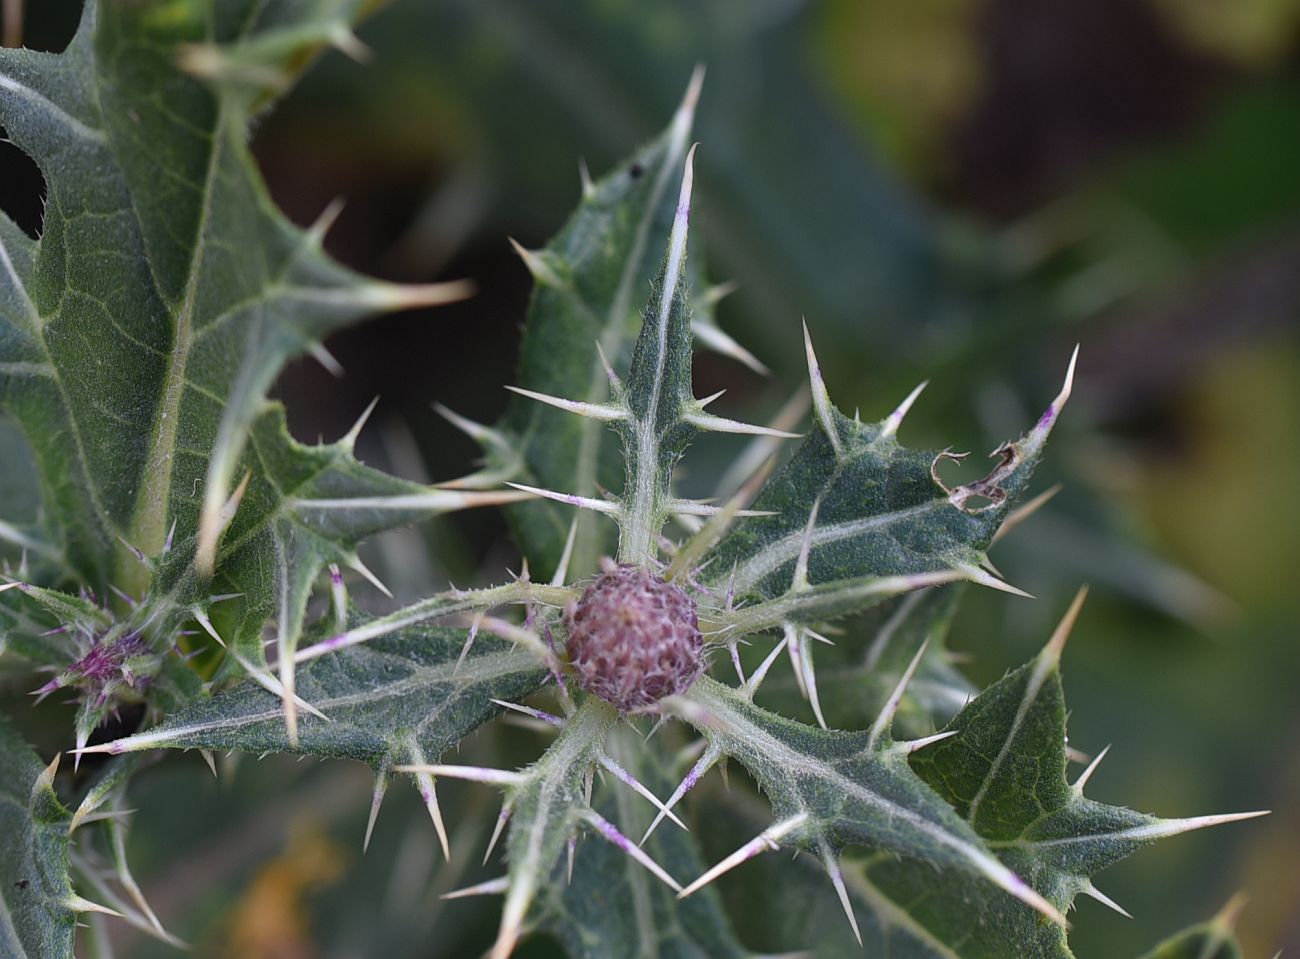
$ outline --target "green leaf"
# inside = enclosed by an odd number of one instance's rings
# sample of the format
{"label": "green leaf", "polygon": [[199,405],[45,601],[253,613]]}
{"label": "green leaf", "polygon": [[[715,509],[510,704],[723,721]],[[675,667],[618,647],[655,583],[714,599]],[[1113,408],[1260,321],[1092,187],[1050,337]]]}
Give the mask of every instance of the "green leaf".
{"label": "green leaf", "polygon": [[[992,454],[999,462],[986,478],[950,490],[941,484],[936,471],[941,460],[959,458],[945,451],[915,451],[900,445],[895,436],[916,392],[886,419],[871,425],[846,417],[831,405],[809,340],[807,348],[816,414],[813,429],[785,466],[769,479],[754,501],[754,508],[773,514],[742,519],[717,546],[707,579],[731,588],[737,596],[770,600],[830,583],[949,570],[993,586],[999,582],[981,568],[986,549],[1025,486],[1071,389],[1073,360],[1063,389],[1035,426],[1018,441],[1006,443]],[[825,604],[814,604],[814,618],[825,615]],[[847,611],[865,604],[851,601],[842,608]]]}
{"label": "green leaf", "polygon": [[[77,35],[62,55],[0,50],[0,122],[43,171],[50,191],[41,239],[33,242],[6,220],[0,221],[0,400],[32,443],[52,538],[42,552],[65,559],[80,584],[103,596],[116,587],[140,601],[111,622],[66,636],[66,677],[91,655],[112,660],[143,635],[156,659],[170,649],[183,622],[193,616],[255,664],[263,663],[261,633],[266,619],[275,618],[290,741],[296,733],[293,664],[309,597],[326,563],[362,568],[354,549],[363,536],[452,509],[518,497],[432,491],[364,468],[351,455],[357,427],[338,443],[313,449],[293,441],[265,393],[287,359],[307,351],[332,364],[318,342],[332,330],[378,311],[438,303],[464,294],[464,285],[401,287],[360,277],[329,260],[320,246],[335,206],[310,230],[297,229],[274,209],[245,143],[251,113],[280,91],[325,41],[348,47],[355,2],[228,4],[175,0],[165,6],[88,3]],[[145,677],[151,701],[164,699],[159,667],[135,657],[129,670],[92,685],[78,720],[78,745],[114,704],[116,691]],[[213,592],[241,597],[212,613]]]}
{"label": "green leaf", "polygon": [[[678,900],[670,889],[610,843],[587,840],[578,849],[571,881],[566,877],[548,885],[541,910],[543,926],[558,935],[573,959],[601,959],[614,955],[631,959],[738,959],[750,955],[736,939],[715,891],[710,888],[685,900]],[[672,876],[685,878],[703,871],[695,837],[672,827],[656,830],[641,847]],[[673,786],[654,755],[650,754],[628,728],[611,735],[610,754],[655,795],[666,795]],[[653,809],[629,791],[612,784],[597,785],[595,808],[629,835],[640,836],[651,823]]]}
{"label": "green leaf", "polygon": [[[1041,655],[985,690],[953,719],[945,731],[956,734],[912,755],[911,768],[942,797],[997,856],[1061,911],[1069,909],[1080,892],[1110,902],[1091,884],[1093,874],[1159,838],[1256,814],[1166,820],[1084,798],[1083,787],[1096,768],[1095,762],[1072,784],[1066,779],[1066,710],[1058,666],[1061,651],[1082,602],[1082,593]],[[1006,908],[1006,900],[954,882],[916,864],[877,857],[863,863],[862,874],[878,893],[882,910],[902,910],[916,926],[965,956],[990,957],[1005,955],[1005,942],[1018,941],[1024,957],[1069,957],[1063,930],[1045,925],[1023,910]]]}
{"label": "green leaf", "polygon": [[199,748],[259,753],[278,752],[358,760],[382,771],[396,763],[422,763],[435,758],[500,711],[491,698],[513,699],[527,695],[541,684],[544,675],[531,655],[492,637],[479,637],[462,662],[458,662],[465,645],[465,631],[434,627],[411,628],[308,662],[298,673],[298,692],[328,718],[307,715],[300,720],[300,739],[295,746],[286,735],[280,696],[249,680],[178,711],[150,730],[87,750],[115,755],[151,748]]}
{"label": "green leaf", "polygon": [[1164,941],[1140,959],[1243,959],[1244,954],[1233,931],[1236,919],[1245,901],[1240,897],[1235,897],[1213,919],[1188,928]]}
{"label": "green leaf", "polygon": [[[395,765],[425,766],[501,710],[492,700],[528,696],[546,677],[530,654],[495,638],[479,638],[467,654],[463,631],[429,627],[387,631],[382,639],[312,659],[295,675],[302,706],[312,713],[297,720],[292,732],[284,720],[285,688],[250,664],[257,682],[247,681],[171,713],[161,724],[141,733],[82,751],[116,755],[154,748],[233,750],[261,754],[272,752],[351,759],[367,763],[377,771],[371,827]],[[437,828],[445,855],[450,853],[432,777],[419,771],[413,776]]]}
{"label": "green leaf", "polygon": [[325,20],[341,28],[354,3],[306,7],[285,2],[217,4],[173,0],[163,6],[88,2],[80,28],[64,54],[0,50],[0,124],[41,169],[49,189],[41,238],[35,243],[0,219],[0,403],[20,423],[35,452],[53,535],[81,580],[103,595],[109,583],[141,593],[149,578],[123,540],[152,557],[160,553],[174,522],[179,538],[198,537],[199,568],[209,570],[249,430],[261,412],[266,390],[287,358],[311,350],[328,332],[377,311],[445,301],[465,291],[454,286],[404,288],[365,279],[331,262],[319,245],[329,216],[309,232],[293,227],[273,208],[244,142],[253,101],[247,77],[207,71],[210,84],[192,76],[229,44],[246,51],[269,36],[283,42],[261,50],[267,64],[301,64],[319,45]]}
{"label": "green leaf", "polygon": [[[845,918],[844,905],[833,895],[823,868],[811,857],[761,856],[731,875],[723,893],[736,914],[743,914],[746,938],[768,952],[787,951],[822,959],[859,959],[883,955],[895,959],[968,959],[981,953],[951,948],[914,921],[905,910],[887,901],[866,878],[859,860],[847,857],[841,862],[845,893],[854,917],[852,925]],[[733,790],[726,795],[724,803],[709,803],[704,816],[705,828],[712,829],[732,844],[760,827],[764,817],[758,800]],[[957,875],[954,884],[971,888],[969,877]],[[932,880],[947,884],[946,874],[929,871]],[[1005,957],[1005,948],[986,955]],[[854,935],[855,926],[861,942]]]}
{"label": "green leaf", "polygon": [[509,954],[522,931],[525,920],[536,896],[541,892],[572,838],[584,823],[590,827],[590,791],[597,758],[616,716],[609,706],[592,697],[568,718],[560,735],[537,762],[518,773],[516,781],[506,787],[505,809],[509,810],[510,822],[506,848],[509,861],[508,882],[497,943],[492,953],[493,959],[502,959]]}
{"label": "green leaf", "polygon": [[50,543],[42,521],[40,491],[31,449],[15,423],[0,415],[0,505],[0,569],[7,565],[11,570],[20,568],[26,559],[27,568],[40,567],[48,568],[52,577],[65,575],[61,556]]}
{"label": "green leaf", "polygon": [[70,817],[51,788],[54,768],[45,769],[30,748],[4,719],[0,719],[0,844],[0,954],[15,959],[57,959],[71,957],[75,924],[74,897],[69,879],[68,828]]}
{"label": "green leaf", "polygon": [[686,252],[693,174],[693,152],[688,154],[668,248],[646,305],[626,384],[617,391],[623,415],[614,420],[622,437],[626,479],[621,499],[619,561],[648,566],[658,553],[658,536],[672,509],[672,471],[698,428],[691,416],[703,413],[691,390],[691,309]]}
{"label": "green leaf", "polygon": [[[516,390],[530,399],[618,431],[622,441],[625,476],[623,491],[616,500],[517,483],[509,484],[548,499],[614,517],[619,523],[619,561],[650,566],[658,556],[661,530],[670,515],[708,515],[717,508],[672,497],[672,472],[694,434],[701,429],[725,432],[766,433],[771,431],[708,414],[691,391],[692,331],[691,275],[686,256],[693,173],[693,150],[687,156],[667,251],[651,289],[625,383],[617,377],[601,350],[601,373],[609,382],[611,399],[596,402],[521,389]],[[545,284],[561,283],[553,268],[534,258],[533,271]]]}
{"label": "green leaf", "polygon": [[[585,184],[581,202],[567,223],[542,251],[520,251],[536,282],[527,315],[517,386],[543,394],[599,404],[609,399],[610,383],[596,346],[611,363],[621,367],[637,335],[643,294],[657,271],[676,208],[675,180],[687,146],[699,91],[698,76],[667,130],[596,183]],[[576,418],[553,407],[514,396],[494,436],[485,437],[490,465],[473,482],[494,484],[506,478],[534,486],[590,497],[620,481],[619,461],[602,421]],[[540,501],[511,507],[507,513],[526,554],[543,576],[558,564],[572,519],[571,511],[553,502]],[[581,575],[595,571],[599,557],[613,553],[612,527],[598,516],[580,515],[571,567]],[[706,322],[706,336],[713,336],[716,327]]]}
{"label": "green leaf", "polygon": [[807,726],[755,707],[740,693],[703,676],[675,707],[675,711],[703,733],[717,752],[735,759],[749,771],[770,802],[777,822],[741,851],[733,864],[779,844],[808,851],[838,877],[837,857],[847,845],[866,846],[894,857],[905,857],[932,876],[936,866],[957,875],[957,880],[970,887],[972,874],[990,881],[989,890],[999,897],[1008,911],[1019,911],[1036,923],[1043,920],[1034,909],[1059,920],[1061,915],[992,854],[978,835],[908,765],[909,744],[894,744],[887,731],[892,714],[884,712],[870,734],[830,731]]}
{"label": "green leaf", "polygon": [[[295,733],[296,715],[293,707],[295,654],[304,628],[308,602],[325,565],[349,567],[371,576],[356,554],[356,546],[370,535],[463,507],[520,499],[520,494],[429,489],[363,466],[353,457],[353,447],[361,422],[337,443],[307,447],[288,436],[281,409],[274,405],[253,424],[245,460],[251,481],[221,548],[215,589],[218,594],[238,594],[238,601],[215,608],[213,616],[218,631],[231,622],[227,640],[235,643],[251,661],[262,663],[262,628],[267,619],[274,619],[280,678],[286,690],[286,716],[291,740]],[[206,593],[188,601],[207,608]]]}

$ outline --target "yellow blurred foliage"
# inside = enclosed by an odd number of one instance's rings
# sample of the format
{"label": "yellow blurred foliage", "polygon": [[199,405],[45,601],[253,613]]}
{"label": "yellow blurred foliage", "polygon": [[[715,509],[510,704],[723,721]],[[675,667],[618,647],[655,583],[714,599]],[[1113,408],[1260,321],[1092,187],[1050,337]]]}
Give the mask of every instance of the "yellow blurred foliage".
{"label": "yellow blurred foliage", "polygon": [[1288,55],[1300,33],[1300,0],[1150,0],[1161,12],[1171,26],[1191,45],[1241,66],[1263,68],[1277,65]]}
{"label": "yellow blurred foliage", "polygon": [[327,837],[317,824],[297,822],[292,829],[289,842],[283,853],[261,868],[232,912],[222,955],[231,959],[315,959],[319,954],[313,942],[304,901],[308,894],[337,880],[343,872],[347,858],[339,845]]}
{"label": "yellow blurred foliage", "polygon": [[979,49],[973,21],[982,6],[977,0],[912,0],[902,3],[863,3],[858,0],[831,0],[821,5],[813,40],[818,45],[809,61],[822,67],[827,83],[852,106],[854,122],[905,170],[926,176],[942,172],[944,133],[981,92],[982,78]]}
{"label": "yellow blurred foliage", "polygon": [[1294,580],[1300,565],[1300,507],[1295,495],[1300,486],[1300,433],[1296,428],[1296,411],[1300,409],[1300,360],[1291,342],[1261,343],[1220,356],[1193,389],[1183,413],[1183,447],[1176,459],[1147,464],[1141,502],[1176,556],[1247,609],[1294,608],[1300,595]]}

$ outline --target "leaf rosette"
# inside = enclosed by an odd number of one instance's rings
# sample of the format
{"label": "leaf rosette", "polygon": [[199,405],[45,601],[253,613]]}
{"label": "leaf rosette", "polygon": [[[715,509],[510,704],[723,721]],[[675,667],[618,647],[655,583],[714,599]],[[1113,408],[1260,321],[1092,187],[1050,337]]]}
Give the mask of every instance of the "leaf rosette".
{"label": "leaf rosette", "polygon": [[[307,447],[291,439],[267,391],[286,359],[306,352],[331,365],[322,337],[373,312],[440,303],[468,292],[462,284],[400,287],[360,277],[329,260],[320,244],[332,210],[312,229],[295,228],[273,209],[247,152],[248,122],[324,42],[355,50],[348,5],[176,3],[164,7],[93,3],[64,55],[0,51],[0,122],[45,172],[51,196],[39,241],[0,216],[0,401],[31,442],[47,508],[43,524],[0,524],[0,535],[31,544],[39,564],[5,585],[0,617],[11,649],[57,672],[44,691],[75,688],[83,695],[74,752],[115,755],[119,773],[88,793],[71,819],[74,828],[124,789],[132,755],[162,748],[288,753],[364,761],[376,774],[371,826],[392,776],[412,776],[449,855],[436,781],[464,778],[499,788],[504,801],[487,854],[503,839],[506,874],[452,894],[505,896],[492,959],[505,959],[529,929],[547,927],[581,956],[600,935],[627,944],[627,955],[746,955],[709,883],[767,850],[792,848],[823,870],[856,938],[907,943],[905,955],[993,957],[1013,943],[1028,956],[1068,957],[1064,915],[1097,871],[1150,840],[1234,816],[1168,821],[1082,799],[1083,776],[1067,784],[1058,635],[1039,658],[973,699],[939,644],[959,582],[1009,591],[986,556],[996,536],[1034,506],[1017,507],[1072,389],[1074,357],[1059,393],[1023,435],[998,446],[986,477],[951,488],[939,470],[958,453],[907,449],[897,438],[920,387],[876,423],[844,415],[832,402],[805,326],[812,417],[806,435],[720,416],[691,390],[695,342],[761,366],[717,326],[699,262],[688,255],[695,148],[687,149],[702,77],[697,73],[667,132],[597,183],[585,181],[578,211],[548,248],[518,251],[536,281],[516,395],[494,428],[449,416],[484,445],[484,469],[437,488],[408,483],[361,465],[352,454],[360,424],[336,443]],[[518,576],[493,587],[448,590],[379,617],[357,611],[341,570],[373,579],[355,552],[365,537],[457,508],[504,503],[527,561]],[[771,825],[705,870],[681,801],[711,770],[743,766],[771,807]],[[750,437],[750,476],[717,501],[679,496],[674,478],[691,441],[714,431]],[[555,736],[534,762],[516,770],[445,763],[442,756],[503,711]],[[637,580],[634,597],[593,604],[602,621],[583,625],[576,613],[606,557]],[[109,743],[85,745],[109,709],[127,699],[148,705],[147,729]],[[816,726],[754,703],[782,656],[789,660],[793,702],[806,702]],[[631,891],[634,908],[618,917],[590,908],[605,877]],[[814,652],[832,636],[857,665],[820,682]],[[824,709],[825,691],[854,695],[854,674],[871,682],[871,710]],[[676,677],[621,699],[611,693],[630,669]],[[221,668],[200,674],[184,657],[209,639],[225,648]],[[875,641],[855,647],[859,613],[881,612]],[[659,741],[683,746],[673,760],[655,753]],[[30,856],[36,820],[18,830]],[[141,900],[136,921],[158,925]],[[648,747],[633,736],[665,728]]]}

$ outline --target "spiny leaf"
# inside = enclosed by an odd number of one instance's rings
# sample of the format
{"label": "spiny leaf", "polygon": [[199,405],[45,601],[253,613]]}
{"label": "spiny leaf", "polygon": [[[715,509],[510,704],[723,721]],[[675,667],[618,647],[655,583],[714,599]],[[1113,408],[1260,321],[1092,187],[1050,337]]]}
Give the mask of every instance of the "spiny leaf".
{"label": "spiny leaf", "polygon": [[[1210,824],[1217,820],[1164,820],[1083,798],[1081,780],[1072,785],[1066,780],[1065,709],[1058,669],[1059,655],[1076,607],[1041,656],[987,689],[954,718],[945,731],[956,734],[912,754],[910,765],[965,821],[986,847],[1061,911],[1069,910],[1078,894],[1099,895],[1091,883],[1092,874],[1159,837]],[[1036,959],[1064,959],[1071,955],[1063,929],[1046,923],[988,887],[973,887],[948,871],[938,875],[922,864],[875,854],[856,863],[850,871],[863,903],[876,913],[880,924],[898,928],[900,940],[912,942],[916,956],[959,956],[963,959],[992,959],[1005,955],[1007,942],[1016,942],[1019,954]]]}
{"label": "spiny leaf", "polygon": [[591,698],[567,722],[559,737],[536,763],[521,772],[520,784],[507,788],[506,802],[511,813],[506,849],[509,862],[508,883],[498,938],[491,959],[506,959],[514,947],[534,899],[551,877],[567,845],[581,824],[581,813],[590,807],[586,790],[596,762],[596,755],[616,717],[610,706]]}
{"label": "spiny leaf", "polygon": [[803,725],[757,708],[739,693],[703,676],[676,708],[682,717],[698,727],[722,754],[736,759],[751,773],[771,803],[778,826],[766,832],[753,851],[785,845],[803,849],[830,864],[847,845],[862,845],[919,862],[932,875],[934,865],[964,875],[968,885],[971,874],[988,879],[1010,910],[1019,910],[1036,922],[1042,919],[1034,909],[1058,919],[1060,914],[995,857],[976,833],[907,766],[907,748],[895,746],[888,737],[823,730]]}
{"label": "spiny leaf", "polygon": [[1066,780],[1066,712],[1059,670],[1060,652],[1084,597],[1082,592],[1052,639],[1037,658],[985,690],[945,728],[958,734],[912,756],[912,765],[1002,857],[1053,902],[1066,909],[1078,894],[1090,889],[1090,876],[1157,839],[1239,817],[1235,816],[1168,820],[1084,798],[1083,787],[1096,768],[1092,765],[1073,785]]}
{"label": "spiny leaf", "polygon": [[75,921],[74,898],[68,874],[68,815],[52,789],[53,766],[48,771],[28,746],[4,719],[0,719],[0,844],[0,954],[17,959],[71,959]]}
{"label": "spiny leaf", "polygon": [[698,427],[690,421],[690,414],[701,411],[691,389],[690,297],[686,268],[686,251],[693,176],[693,156],[688,154],[668,248],[645,309],[626,384],[619,399],[629,415],[616,423],[622,436],[626,474],[620,522],[619,560],[647,566],[658,553],[658,537],[670,511],[672,471]]}
{"label": "spiny leaf", "polygon": [[[291,669],[304,624],[307,602],[326,563],[359,567],[354,547],[370,533],[423,519],[449,509],[515,498],[520,494],[431,490],[364,467],[353,458],[351,433],[335,444],[307,447],[288,437],[281,408],[271,405],[254,425],[245,459],[250,471],[239,508],[220,551],[219,576],[206,584],[193,569],[194,537],[176,543],[156,560],[153,588],[140,604],[118,622],[106,610],[82,598],[24,585],[20,592],[49,609],[66,633],[46,639],[48,644],[63,645],[61,685],[76,685],[81,662],[97,650],[127,649],[133,659],[132,675],[125,676],[126,686],[145,678],[151,702],[172,709],[186,701],[184,695],[163,699],[167,689],[186,679],[186,670],[163,670],[182,622],[196,616],[244,660],[263,667],[262,624],[273,619],[287,702],[293,703],[294,677]],[[122,676],[104,676],[84,705],[78,721],[78,746],[116,704],[114,697],[100,694],[110,682],[122,686]],[[212,602],[213,591],[232,600]],[[121,659],[104,651],[98,658]],[[242,671],[233,659],[230,667]]]}
{"label": "spiny leaf", "polygon": [[459,667],[465,632],[443,628],[410,628],[332,655],[314,659],[298,671],[298,693],[327,717],[303,716],[297,745],[289,741],[283,720],[281,697],[248,680],[170,715],[163,723],[142,733],[86,750],[116,754],[155,748],[198,748],[262,753],[277,752],[365,761],[379,771],[398,763],[423,763],[434,759],[500,710],[491,700],[523,697],[539,686],[544,677],[534,658],[493,637],[481,637]]}
{"label": "spiny leaf", "polygon": [[[397,287],[365,279],[333,263],[320,249],[321,230],[303,231],[289,224],[272,206],[245,145],[250,105],[247,88],[222,77],[205,84],[177,66],[186,44],[244,45],[320,17],[280,1],[259,6],[172,2],[163,10],[152,5],[90,2],[74,40],[62,55],[0,50],[0,120],[15,143],[36,160],[49,186],[42,235],[37,243],[21,237],[7,219],[0,226],[0,402],[21,424],[35,451],[53,534],[82,581],[103,594],[110,582],[138,595],[149,579],[123,540],[151,557],[159,553],[174,521],[180,538],[196,537],[199,567],[210,571],[221,530],[221,510],[240,471],[244,440],[282,363],[336,328],[378,311],[439,302],[465,293],[463,287]],[[274,52],[280,63],[302,62],[321,41],[308,30]]]}
{"label": "spiny leaf", "polygon": [[619,560],[624,563],[649,566],[656,562],[663,527],[670,515],[706,515],[718,509],[706,504],[675,499],[672,494],[672,471],[694,434],[700,429],[744,433],[771,433],[775,432],[705,413],[706,400],[695,400],[691,388],[691,309],[690,276],[686,257],[693,175],[693,149],[687,156],[668,246],[643,315],[626,382],[619,380],[610,368],[604,369],[613,398],[607,402],[590,402],[518,388],[512,388],[529,399],[600,424],[611,424],[621,435],[626,478],[619,498],[604,498],[511,482],[512,486],[564,504],[613,516],[619,523]]}
{"label": "spiny leaf", "polygon": [[[678,900],[669,888],[610,844],[588,839],[578,849],[572,878],[561,877],[547,886],[544,901],[539,903],[544,927],[556,933],[573,959],[601,959],[613,955],[630,959],[684,959],[707,956],[711,959],[740,959],[750,954],[737,941],[714,890],[706,890],[685,900]],[[641,847],[673,876],[683,878],[699,874],[704,869],[693,837],[677,829],[660,829]],[[626,727],[611,735],[611,752],[624,767],[656,795],[667,795],[673,786],[657,761]],[[653,809],[623,788],[608,783],[596,785],[595,807],[630,835],[640,836],[653,818]]]}
{"label": "spiny leaf", "polygon": [[[356,555],[357,544],[374,533],[409,524],[456,508],[517,500],[523,494],[429,489],[362,466],[353,456],[355,429],[335,444],[307,447],[289,437],[278,405],[265,412],[253,426],[245,459],[251,480],[221,549],[218,576],[213,588],[218,595],[237,594],[238,599],[211,610],[218,632],[255,663],[262,663],[262,624],[274,620],[281,679],[286,689],[286,702],[292,703],[294,688],[293,663],[304,625],[308,601],[326,564],[367,572]],[[208,608],[204,599],[182,601]],[[287,715],[293,735],[293,712]],[[219,632],[230,622],[230,632]]]}
{"label": "spiny leaf", "polygon": [[727,585],[738,596],[772,599],[791,591],[795,565],[805,556],[806,582],[813,586],[845,580],[951,569],[992,586],[998,582],[980,568],[986,548],[1026,484],[1069,391],[1073,362],[1063,391],[1029,432],[995,451],[998,463],[986,479],[950,490],[942,486],[934,470],[947,452],[910,450],[896,441],[897,428],[915,393],[887,418],[872,425],[845,417],[831,405],[810,343],[808,349],[815,413],[813,429],[787,464],[766,483],[752,505],[770,515],[742,519],[718,546],[707,576],[710,582]]}
{"label": "spiny leaf", "polygon": [[[641,299],[658,266],[676,207],[675,181],[687,146],[699,91],[697,79],[666,132],[586,190],[575,213],[547,247],[525,258],[536,280],[528,310],[517,385],[541,393],[593,403],[605,402],[611,388],[596,345],[612,363],[621,364],[636,336]],[[498,428],[507,441],[489,446],[488,476],[494,484],[503,478],[589,497],[620,482],[619,462],[600,422],[571,416],[553,408],[515,396]],[[560,559],[573,513],[548,501],[516,506],[507,511],[517,537],[540,575],[548,575]],[[613,553],[612,527],[600,517],[581,515],[572,568],[581,576],[595,571],[598,557]]]}
{"label": "spiny leaf", "polygon": [[[817,959],[859,959],[884,955],[894,959],[1006,959],[1006,942],[989,951],[984,943],[977,920],[970,924],[962,946],[953,948],[913,920],[906,909],[888,900],[867,878],[859,859],[847,857],[842,861],[844,883],[854,923],[846,922],[844,907],[831,892],[823,866],[811,857],[801,855],[792,860],[784,856],[762,856],[736,871],[724,892],[729,905],[744,910],[747,938],[769,951],[786,950]],[[729,846],[760,827],[765,816],[756,799],[732,792],[725,803],[709,803],[703,815],[704,827],[713,830]],[[972,889],[968,876],[926,870],[934,884],[929,891]],[[952,911],[953,927],[963,924],[962,912]],[[927,894],[918,890],[917,901]]]}

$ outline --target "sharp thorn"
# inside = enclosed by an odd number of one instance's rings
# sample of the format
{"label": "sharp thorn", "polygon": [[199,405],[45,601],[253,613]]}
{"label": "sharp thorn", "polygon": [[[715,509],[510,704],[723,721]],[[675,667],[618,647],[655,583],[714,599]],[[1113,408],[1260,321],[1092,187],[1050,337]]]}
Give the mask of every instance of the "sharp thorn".
{"label": "sharp thorn", "polygon": [[1074,792],[1081,795],[1086,785],[1101,762],[1112,747],[1108,744],[1105,748],[1100,751],[1080,775],[1072,786]]}
{"label": "sharp thorn", "polygon": [[512,802],[508,797],[503,803],[483,858],[483,863],[485,866],[510,817],[512,810]]}
{"label": "sharp thorn", "polygon": [[830,848],[822,843],[823,863],[836,891],[838,897],[847,917],[859,947],[863,945],[860,931],[851,900],[845,884],[841,869]]}
{"label": "sharp thorn", "polygon": [[482,767],[460,765],[418,764],[393,766],[393,771],[420,774],[473,781],[492,785],[507,786],[518,786],[527,782],[529,777],[525,774],[513,771]]}
{"label": "sharp thorn", "polygon": [[322,343],[316,342],[309,345],[308,354],[314,359],[332,376],[337,379],[342,379],[345,375],[345,371],[342,365]]}
{"label": "sharp thorn", "polygon": [[362,562],[358,556],[354,555],[347,559],[348,566],[358,573],[388,598],[392,598],[393,594],[385,584]]}
{"label": "sharp thorn", "polygon": [[1079,589],[1068,610],[1062,618],[1048,643],[1040,655],[1043,661],[1059,663],[1066,643],[1073,629],[1088,593],[1088,587],[1084,586]]}
{"label": "sharp thorn", "polygon": [[386,770],[382,769],[376,775],[375,785],[372,795],[372,801],[363,840],[363,854],[368,850],[381,805],[386,792],[388,782]]}
{"label": "sharp thorn", "polygon": [[843,444],[836,425],[833,408],[822,376],[820,365],[815,354],[806,321],[803,325],[806,356],[814,408],[816,416],[838,459],[843,456]]}
{"label": "sharp thorn", "polygon": [[514,251],[521,259],[536,283],[540,285],[556,289],[565,289],[568,285],[547,261],[544,254],[527,249],[512,238],[508,238],[510,245]]}
{"label": "sharp thorn", "polygon": [[1104,894],[1094,885],[1090,881],[1081,891],[1086,895],[1101,903],[1126,918],[1133,919],[1132,915],[1112,899]]}
{"label": "sharp thorn", "polygon": [[959,730],[949,730],[912,740],[894,743],[897,747],[901,748],[908,754],[915,752],[930,745],[958,735]]}
{"label": "sharp thorn", "polygon": [[637,845],[633,843],[614,826],[593,810],[584,810],[584,818],[600,835],[632,858],[680,895],[683,895],[682,886]]}
{"label": "sharp thorn", "polygon": [[440,898],[444,900],[449,900],[484,895],[498,895],[503,894],[509,889],[509,881],[507,877],[499,877],[499,878],[487,881],[468,887],[442,894]]}
{"label": "sharp thorn", "polygon": [[879,742],[889,733],[895,715],[900,705],[908,685],[928,649],[929,639],[927,638],[919,648],[895,686],[872,727],[869,735],[867,747],[868,752],[874,751]]}
{"label": "sharp thorn", "polygon": [[622,782],[653,804],[660,813],[666,815],[678,826],[685,831],[690,831],[685,823],[677,816],[652,792],[604,752],[600,752],[596,755],[598,762]]}
{"label": "sharp thorn", "polygon": [[928,384],[928,380],[920,383],[911,392],[887,418],[882,426],[880,435],[884,437],[891,437],[896,435],[904,418],[910,410],[912,406]]}
{"label": "sharp thorn", "polygon": [[808,813],[802,813],[774,825],[743,845],[682,890],[678,895],[677,899],[684,899],[742,863],[762,853],[778,849],[780,839],[800,828],[808,818]]}
{"label": "sharp thorn", "polygon": [[578,519],[575,515],[568,532],[562,554],[551,581],[552,586],[563,586],[566,580],[578,530]]}
{"label": "sharp thorn", "polygon": [[375,395],[340,441],[341,445],[350,450],[354,448],[356,442],[362,430],[377,406],[380,398]]}
{"label": "sharp thorn", "polygon": [[1024,598],[1034,599],[1033,595],[1009,584],[972,564],[958,564],[955,568],[971,581],[978,584]]}

